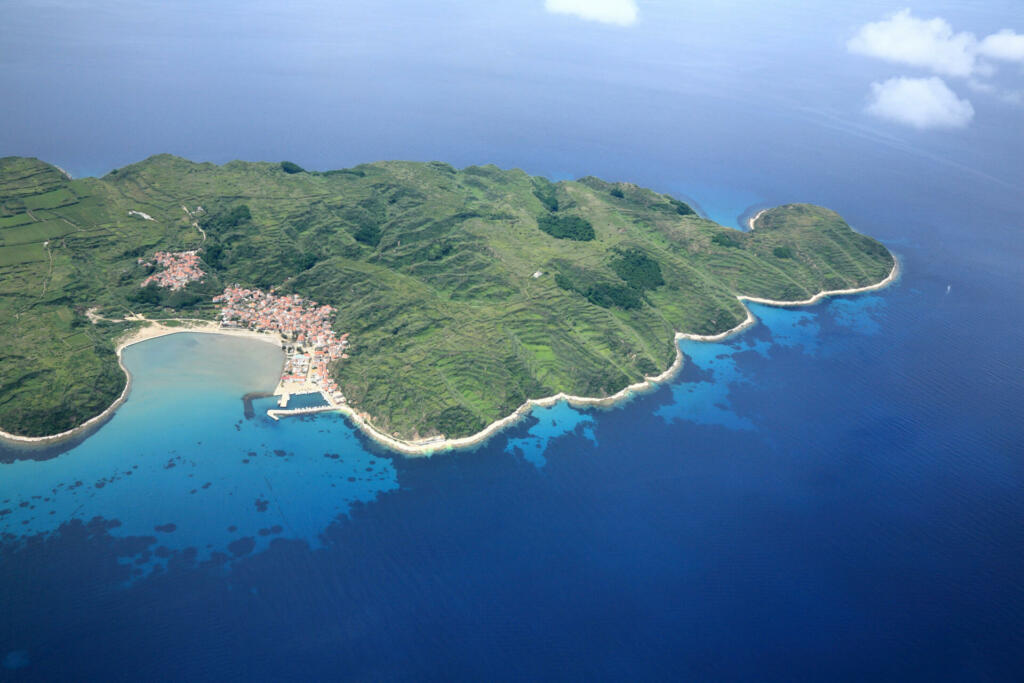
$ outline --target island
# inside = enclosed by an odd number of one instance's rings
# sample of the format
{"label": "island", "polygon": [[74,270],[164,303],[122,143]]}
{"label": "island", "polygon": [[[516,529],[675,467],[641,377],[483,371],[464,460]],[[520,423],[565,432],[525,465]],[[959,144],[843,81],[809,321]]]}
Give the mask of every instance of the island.
{"label": "island", "polygon": [[744,300],[783,304],[811,303],[824,296],[885,286],[897,274],[897,259],[879,242],[854,231],[834,211],[802,203],[762,210],[743,232],[704,219],[682,200],[631,184],[590,178],[559,182],[491,165],[458,169],[442,162],[381,162],[325,172],[306,171],[294,163],[196,163],[164,153],[98,178],[74,179],[57,167],[33,158],[0,158],[0,360],[0,428],[7,437],[43,437],[67,433],[102,415],[126,395],[129,379],[118,358],[122,345],[158,333],[185,329],[274,336],[288,355],[279,390],[285,407],[288,393],[318,393],[323,399],[298,409],[340,409],[373,438],[399,451],[418,452],[474,443],[537,405],[564,398],[583,403],[613,401],[668,377],[680,366],[679,338],[717,339],[753,322]]}

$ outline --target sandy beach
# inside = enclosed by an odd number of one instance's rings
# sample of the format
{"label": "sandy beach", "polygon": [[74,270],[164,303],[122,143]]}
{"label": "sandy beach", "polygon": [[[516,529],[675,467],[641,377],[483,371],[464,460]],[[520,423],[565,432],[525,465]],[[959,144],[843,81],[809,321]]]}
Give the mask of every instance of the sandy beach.
{"label": "sandy beach", "polygon": [[755,222],[769,209],[762,209],[756,214],[748,220],[748,226],[751,231],[755,229]]}
{"label": "sandy beach", "polygon": [[126,384],[121,394],[106,410],[74,428],[57,434],[40,437],[29,437],[13,434],[0,430],[0,438],[13,442],[25,444],[50,444],[73,437],[109,418],[126,399],[130,392],[132,381],[131,374],[123,363],[122,351],[129,346],[152,339],[168,335],[187,332],[241,336],[274,344],[280,347],[283,343],[279,336],[247,330],[223,328],[216,322],[197,319],[174,319],[167,321],[180,323],[176,325],[167,325],[159,321],[149,321],[149,324],[127,333],[118,343],[116,350],[119,365],[126,376]]}
{"label": "sandy beach", "polygon": [[173,319],[182,324],[174,325],[166,325],[159,321],[150,321],[149,325],[138,329],[130,333],[120,341],[116,350],[119,356],[125,347],[151,339],[181,332],[217,334],[244,337],[275,344],[279,347],[283,345],[283,340],[276,334],[258,332],[237,328],[222,328],[218,322],[195,319]]}
{"label": "sandy beach", "polygon": [[[372,424],[371,417],[347,405],[338,406],[335,411],[346,416],[372,440],[392,450],[411,456],[428,456],[436,452],[477,446],[498,432],[524,418],[535,407],[550,407],[563,400],[574,406],[597,406],[608,407],[654,389],[677,374],[683,365],[683,354],[677,343],[681,340],[712,342],[721,341],[755,324],[757,319],[745,304],[746,319],[735,327],[715,335],[701,335],[677,332],[675,336],[676,356],[670,367],[660,374],[630,385],[608,397],[589,397],[572,395],[561,392],[551,396],[528,400],[511,414],[492,423],[476,434],[456,439],[433,438],[416,441],[403,440],[382,432]],[[179,325],[171,326],[155,321],[131,332],[120,341],[116,349],[119,363],[128,378],[125,388],[120,397],[102,413],[73,429],[54,435],[43,437],[24,437],[0,431],[1,438],[24,443],[50,443],[71,437],[110,416],[127,398],[131,385],[131,376],[121,360],[123,348],[151,339],[175,333],[190,332],[242,336],[282,346],[280,336],[240,329],[222,328],[217,322],[200,320],[178,319]],[[888,276],[878,283],[859,288],[823,291],[805,300],[792,302],[737,295],[738,300],[743,303],[749,302],[782,307],[792,307],[812,305],[828,297],[855,294],[882,289],[897,279],[900,271],[898,259],[894,259],[894,265]],[[751,228],[763,211],[750,219]]]}

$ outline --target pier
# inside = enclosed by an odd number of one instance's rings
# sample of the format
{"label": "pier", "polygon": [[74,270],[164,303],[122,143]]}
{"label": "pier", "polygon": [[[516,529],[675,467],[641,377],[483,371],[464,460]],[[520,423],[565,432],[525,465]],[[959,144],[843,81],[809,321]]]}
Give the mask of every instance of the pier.
{"label": "pier", "polygon": [[339,409],[332,405],[326,405],[320,406],[302,408],[288,409],[271,409],[267,411],[267,415],[277,422],[282,417],[323,412]]}
{"label": "pier", "polygon": [[[277,402],[278,408],[272,408],[267,411],[267,415],[276,421],[283,417],[329,411],[338,409],[339,403],[332,399],[331,395],[321,389],[294,394],[284,392],[280,394]],[[316,405],[309,405],[311,399],[322,401]],[[287,408],[289,402],[298,403],[297,407]]]}

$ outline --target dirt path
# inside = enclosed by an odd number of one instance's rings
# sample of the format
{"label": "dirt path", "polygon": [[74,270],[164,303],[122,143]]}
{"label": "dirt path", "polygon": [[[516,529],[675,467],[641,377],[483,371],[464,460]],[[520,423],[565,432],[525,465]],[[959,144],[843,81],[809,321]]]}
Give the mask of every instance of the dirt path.
{"label": "dirt path", "polygon": [[160,324],[169,322],[186,323],[212,323],[217,321],[207,319],[175,317],[167,318],[147,318],[141,314],[133,313],[119,319],[112,319],[101,316],[98,312],[99,307],[93,307],[86,310],[85,315],[94,325],[101,321],[115,323],[140,322]]}
{"label": "dirt path", "polygon": [[52,278],[54,265],[54,258],[48,240],[43,243],[43,245],[47,251],[49,259],[49,269],[44,281],[42,291],[39,298],[40,300],[44,298],[49,284]]}
{"label": "dirt path", "polygon": [[200,226],[197,220],[194,220],[194,216],[191,211],[188,210],[186,206],[182,205],[182,208],[186,213],[190,219],[193,219],[191,225],[197,229],[202,235],[202,240],[201,244],[205,243],[207,239],[207,235],[203,229]]}

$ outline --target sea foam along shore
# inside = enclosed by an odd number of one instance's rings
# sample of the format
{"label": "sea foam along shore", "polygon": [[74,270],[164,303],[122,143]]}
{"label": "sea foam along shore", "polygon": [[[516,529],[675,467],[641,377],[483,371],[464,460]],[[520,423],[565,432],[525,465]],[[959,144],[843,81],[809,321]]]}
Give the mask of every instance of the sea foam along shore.
{"label": "sea foam along shore", "polygon": [[[748,307],[744,306],[747,318],[735,327],[717,335],[675,334],[676,356],[671,366],[661,374],[645,378],[642,382],[635,383],[608,397],[589,397],[570,395],[563,392],[539,399],[529,399],[511,414],[488,425],[482,430],[470,436],[452,439],[436,438],[415,441],[403,440],[381,431],[371,423],[371,417],[347,405],[340,406],[336,411],[346,416],[372,440],[394,451],[411,456],[428,456],[438,452],[477,446],[498,432],[522,419],[535,407],[550,407],[563,400],[574,406],[610,406],[651,390],[673,377],[682,368],[683,356],[678,344],[682,339],[709,342],[720,341],[753,325],[757,320]],[[196,332],[245,336],[282,345],[280,336],[244,330],[225,329],[211,321],[192,321],[180,327],[172,327],[156,323],[137,330],[121,342],[117,348],[118,362],[129,378],[120,397],[105,411],[74,429],[46,437],[23,437],[0,431],[0,437],[19,442],[47,443],[69,438],[110,415],[128,396],[132,378],[121,360],[121,353],[126,346],[157,337],[180,332]],[[737,295],[739,301],[786,307],[811,305],[827,297],[861,293],[886,287],[898,278],[901,265],[894,255],[894,265],[888,276],[878,283],[859,288],[823,291],[805,300],[792,302]]]}
{"label": "sea foam along shore", "polygon": [[166,325],[158,321],[149,321],[147,325],[129,332],[119,342],[116,348],[118,363],[127,378],[125,386],[119,397],[102,412],[78,426],[60,433],[39,437],[28,437],[10,433],[0,430],[0,439],[16,443],[46,445],[72,438],[108,419],[127,398],[130,392],[132,381],[131,374],[123,362],[122,351],[129,346],[162,336],[185,332],[242,336],[282,346],[283,342],[278,335],[239,329],[223,329],[216,322],[197,319],[173,319],[178,325]]}
{"label": "sea foam along shore", "polygon": [[[683,356],[679,344],[680,339],[709,342],[720,341],[753,325],[757,320],[749,308],[744,305],[746,312],[746,319],[735,327],[716,335],[701,335],[676,332],[675,336],[676,356],[671,366],[658,376],[645,377],[644,381],[630,385],[613,395],[599,398],[570,395],[563,392],[555,395],[538,399],[529,399],[511,414],[490,424],[478,433],[465,437],[453,439],[436,438],[417,441],[402,440],[382,432],[371,424],[369,416],[348,406],[339,407],[339,412],[345,415],[370,438],[389,449],[411,456],[428,456],[434,453],[479,445],[498,432],[522,419],[535,407],[550,407],[563,400],[574,406],[611,406],[639,394],[654,390],[657,386],[675,376],[683,366]],[[793,302],[743,296],[736,296],[743,303],[749,302],[782,307],[794,307],[812,305],[827,297],[861,293],[885,288],[899,277],[900,267],[898,258],[893,255],[894,264],[888,276],[879,282],[865,287],[823,291],[805,300]]]}

